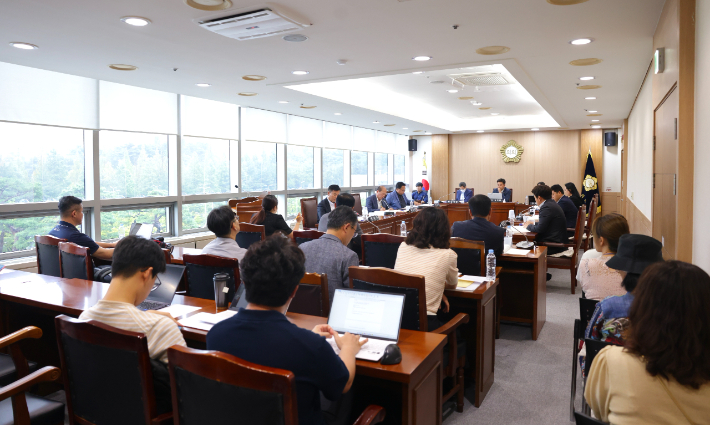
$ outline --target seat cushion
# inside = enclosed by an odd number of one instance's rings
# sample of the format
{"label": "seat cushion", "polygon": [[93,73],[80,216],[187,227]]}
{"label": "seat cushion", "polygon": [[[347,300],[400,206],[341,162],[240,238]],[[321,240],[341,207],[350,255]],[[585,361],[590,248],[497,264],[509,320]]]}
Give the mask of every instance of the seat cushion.
{"label": "seat cushion", "polygon": [[[17,378],[14,364],[10,356],[5,354],[0,354],[0,386],[5,386],[17,380]],[[34,362],[29,362],[30,372],[34,372],[37,368],[37,364]]]}
{"label": "seat cushion", "polygon": [[[39,397],[26,393],[27,404],[32,425],[55,425],[64,423],[65,413],[64,404],[59,402]],[[0,425],[13,425],[14,423],[11,399],[0,400]]]}

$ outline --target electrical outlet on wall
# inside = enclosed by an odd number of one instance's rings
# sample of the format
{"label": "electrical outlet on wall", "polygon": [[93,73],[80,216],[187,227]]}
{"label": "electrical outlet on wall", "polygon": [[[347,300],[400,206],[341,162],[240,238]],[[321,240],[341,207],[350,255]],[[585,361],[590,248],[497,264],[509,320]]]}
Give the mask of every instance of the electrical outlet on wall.
{"label": "electrical outlet on wall", "polygon": [[634,198],[634,191],[633,193],[632,191],[630,196],[633,201]]}

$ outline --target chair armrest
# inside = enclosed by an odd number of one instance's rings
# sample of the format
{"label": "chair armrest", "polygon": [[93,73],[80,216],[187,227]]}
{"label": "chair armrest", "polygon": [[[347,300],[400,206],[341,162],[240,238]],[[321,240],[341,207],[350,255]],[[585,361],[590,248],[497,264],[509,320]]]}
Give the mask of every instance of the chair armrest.
{"label": "chair armrest", "polygon": [[384,420],[386,412],[384,408],[376,405],[369,405],[357,419],[353,425],[365,425],[376,424],[380,423]]}
{"label": "chair armrest", "polygon": [[23,339],[30,338],[37,339],[42,336],[42,331],[40,328],[33,326],[28,326],[11,334],[4,337],[0,338],[0,349],[12,344]]}
{"label": "chair armrest", "polygon": [[167,413],[163,414],[151,419],[151,424],[160,425],[171,425],[174,423],[172,411]]}
{"label": "chair armrest", "polygon": [[27,391],[35,385],[41,382],[53,381],[58,380],[61,376],[61,371],[58,367],[46,366],[4,387],[0,388],[0,400],[4,400],[8,398]]}
{"label": "chair armrest", "polygon": [[567,231],[574,232],[577,230],[574,228],[567,228]]}
{"label": "chair armrest", "polygon": [[562,248],[566,248],[575,247],[576,243],[566,243],[566,244],[550,242],[545,242],[538,244],[540,245],[550,247]]}
{"label": "chair armrest", "polygon": [[459,313],[447,323],[439,328],[428,332],[439,334],[447,335],[451,335],[460,325],[465,324],[469,322],[469,315],[465,313]]}

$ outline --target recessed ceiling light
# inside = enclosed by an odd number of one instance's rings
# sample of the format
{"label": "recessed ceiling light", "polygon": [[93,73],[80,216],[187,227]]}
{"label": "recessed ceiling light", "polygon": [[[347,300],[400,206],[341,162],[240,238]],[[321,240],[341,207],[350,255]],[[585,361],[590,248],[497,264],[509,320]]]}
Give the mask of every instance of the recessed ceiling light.
{"label": "recessed ceiling light", "polygon": [[26,50],[34,50],[39,48],[39,47],[33,44],[21,42],[11,42],[10,45],[16,48]]}
{"label": "recessed ceiling light", "polygon": [[428,61],[432,59],[432,57],[428,56],[418,56],[411,58],[416,61]]}
{"label": "recessed ceiling light", "polygon": [[580,77],[579,79],[583,81],[593,80],[596,78],[592,76],[587,76],[585,77]]}
{"label": "recessed ceiling light", "polygon": [[423,71],[414,71],[416,72],[411,72],[416,75],[424,73]]}
{"label": "recessed ceiling light", "polygon": [[569,62],[570,65],[577,66],[588,66],[598,64],[602,62],[602,60],[597,58],[587,58],[583,59],[579,59]]}
{"label": "recessed ceiling light", "polygon": [[499,115],[499,113],[491,113],[491,115],[495,115],[493,116]]}
{"label": "recessed ceiling light", "polygon": [[284,104],[288,104],[290,102],[286,101],[279,101],[278,103]]}
{"label": "recessed ceiling light", "polygon": [[596,129],[601,128],[601,125],[592,125],[591,127]]}
{"label": "recessed ceiling light", "polygon": [[594,122],[598,122],[601,120],[597,119],[594,119],[590,121]]}
{"label": "recessed ceiling light", "polygon": [[129,25],[139,27],[146,26],[152,22],[149,19],[141,17],[133,16],[128,16],[120,18],[120,20]]}
{"label": "recessed ceiling light", "polygon": [[409,128],[404,127],[406,128],[402,128],[403,130],[407,130]]}
{"label": "recessed ceiling light", "polygon": [[309,71],[297,70],[296,71],[292,71],[292,74],[297,75],[305,75],[309,74]]}
{"label": "recessed ceiling light", "polygon": [[199,10],[213,11],[220,10],[228,9],[232,6],[232,2],[229,0],[183,0],[189,6]]}
{"label": "recessed ceiling light", "polygon": [[595,100],[598,98],[594,97],[585,97],[585,100]]}
{"label": "recessed ceiling light", "polygon": [[483,104],[482,103],[477,101],[471,101],[471,104],[475,106],[479,106]]}
{"label": "recessed ceiling light", "polygon": [[484,130],[478,130],[477,133],[484,133]]}
{"label": "recessed ceiling light", "polygon": [[301,105],[300,108],[305,109],[313,109],[317,107],[315,106],[311,106]]}
{"label": "recessed ceiling light", "polygon": [[454,89],[449,89],[451,90],[446,90],[450,93],[456,93],[460,90]]}
{"label": "recessed ceiling light", "polygon": [[338,112],[337,112],[333,114],[339,116],[343,114]]}
{"label": "recessed ceiling light", "polygon": [[506,53],[511,50],[509,49],[511,48],[504,46],[486,46],[488,47],[483,47],[476,50],[477,55],[478,54],[485,55],[496,55]]}
{"label": "recessed ceiling light", "polygon": [[290,42],[302,42],[308,40],[308,37],[305,36],[300,34],[290,34],[292,35],[287,35],[282,37],[283,40]]}
{"label": "recessed ceiling light", "polygon": [[204,83],[197,83],[196,85],[199,87],[210,87],[211,85],[212,84]]}
{"label": "recessed ceiling light", "polygon": [[590,43],[594,40],[590,38],[583,38],[579,39],[571,40],[569,43],[573,45],[585,45]]}
{"label": "recessed ceiling light", "polygon": [[596,113],[599,111],[594,110],[590,110],[586,112],[592,113]]}
{"label": "recessed ceiling light", "polygon": [[539,128],[533,128],[530,130],[535,131],[539,131]]}
{"label": "recessed ceiling light", "polygon": [[478,109],[483,110],[488,110],[493,108],[491,107],[481,107]]}
{"label": "recessed ceiling light", "polygon": [[602,87],[601,85],[581,85],[583,86],[578,86],[577,89],[586,90],[591,90],[598,89]]}
{"label": "recessed ceiling light", "polygon": [[380,122],[378,121],[373,121],[373,123],[377,124]]}
{"label": "recessed ceiling light", "polygon": [[239,92],[241,93],[237,93],[241,96],[255,96],[258,94],[254,92]]}
{"label": "recessed ceiling light", "polygon": [[108,66],[112,69],[123,71],[132,71],[137,69],[137,67],[132,65],[122,64],[112,64]]}
{"label": "recessed ceiling light", "polygon": [[427,135],[431,135],[433,133],[429,132],[424,133]]}
{"label": "recessed ceiling light", "polygon": [[246,75],[241,78],[248,81],[260,81],[266,79],[266,77],[265,76],[255,75]]}
{"label": "recessed ceiling light", "polygon": [[384,126],[393,126],[396,124],[384,124]]}

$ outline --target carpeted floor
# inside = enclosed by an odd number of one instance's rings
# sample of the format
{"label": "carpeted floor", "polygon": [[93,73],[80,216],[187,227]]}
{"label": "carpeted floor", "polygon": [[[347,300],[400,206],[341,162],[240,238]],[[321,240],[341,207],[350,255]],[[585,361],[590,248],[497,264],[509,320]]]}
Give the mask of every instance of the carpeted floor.
{"label": "carpeted floor", "polygon": [[[569,425],[569,410],[573,329],[574,319],[579,316],[578,298],[582,295],[578,286],[576,295],[570,295],[569,270],[551,270],[552,278],[547,284],[547,301],[546,322],[537,341],[532,341],[529,327],[501,324],[501,337],[496,341],[495,382],[480,408],[475,408],[471,402],[473,398],[473,388],[468,389],[463,413],[458,413],[452,408],[445,408],[444,425],[476,424],[497,425]],[[581,379],[578,379],[576,409],[580,410],[582,388]]]}

